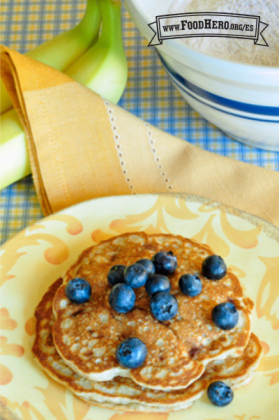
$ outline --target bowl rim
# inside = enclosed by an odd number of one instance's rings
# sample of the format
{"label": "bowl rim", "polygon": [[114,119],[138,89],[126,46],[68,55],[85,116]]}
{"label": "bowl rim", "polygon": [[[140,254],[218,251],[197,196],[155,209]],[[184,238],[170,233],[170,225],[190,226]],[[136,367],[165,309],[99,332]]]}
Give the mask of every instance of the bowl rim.
{"label": "bowl rim", "polygon": [[[189,53],[194,59],[198,60],[202,59],[207,61],[207,64],[218,68],[222,71],[227,71],[228,64],[231,70],[236,71],[239,73],[249,73],[251,76],[251,71],[256,75],[263,74],[271,76],[279,77],[279,67],[258,65],[256,64],[241,63],[230,60],[215,57],[207,53],[201,52],[190,46],[189,46],[179,39],[170,39],[164,40],[164,44],[156,47],[164,53],[166,53],[177,60],[187,63],[189,59]],[[127,8],[133,20],[135,13],[140,17],[142,28],[146,28],[142,33],[147,39],[151,39],[149,35],[152,35],[151,30],[147,25],[153,21],[154,21],[154,17],[150,16],[142,6],[140,0],[124,0]],[[187,52],[187,54],[183,54],[183,50]]]}

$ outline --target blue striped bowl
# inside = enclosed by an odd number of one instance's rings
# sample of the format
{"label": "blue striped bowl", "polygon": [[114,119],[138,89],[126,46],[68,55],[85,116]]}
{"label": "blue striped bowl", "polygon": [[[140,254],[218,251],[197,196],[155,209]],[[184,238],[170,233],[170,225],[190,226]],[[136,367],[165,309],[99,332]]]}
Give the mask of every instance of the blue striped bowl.
{"label": "blue striped bowl", "polygon": [[[180,39],[171,39],[164,42],[157,50],[163,66],[174,85],[184,98],[196,111],[231,137],[242,142],[252,146],[274,151],[279,151],[279,68],[242,64],[220,59],[201,53],[186,45]],[[126,5],[133,20],[143,35],[150,41],[154,34],[148,26],[149,23],[154,22],[157,15],[167,14],[171,0],[126,0]]]}

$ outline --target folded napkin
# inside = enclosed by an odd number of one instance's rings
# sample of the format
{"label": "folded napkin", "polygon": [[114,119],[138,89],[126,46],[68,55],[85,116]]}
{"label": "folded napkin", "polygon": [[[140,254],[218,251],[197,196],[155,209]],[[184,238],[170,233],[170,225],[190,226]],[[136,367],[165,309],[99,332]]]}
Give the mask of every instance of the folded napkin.
{"label": "folded napkin", "polygon": [[111,103],[75,81],[50,67],[6,47],[1,47],[2,77],[26,133],[33,177],[43,212],[47,215],[88,199],[105,196],[150,193],[186,193],[200,195],[261,217],[279,226],[279,173],[240,162],[202,150],[186,142],[161,131]]}

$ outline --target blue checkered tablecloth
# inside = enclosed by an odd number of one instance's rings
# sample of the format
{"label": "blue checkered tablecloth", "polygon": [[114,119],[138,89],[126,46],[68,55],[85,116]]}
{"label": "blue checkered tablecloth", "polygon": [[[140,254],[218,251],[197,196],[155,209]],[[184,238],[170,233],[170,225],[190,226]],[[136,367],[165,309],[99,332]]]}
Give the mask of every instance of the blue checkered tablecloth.
{"label": "blue checkered tablecloth", "polygon": [[[249,147],[231,139],[201,117],[187,105],[172,85],[165,73],[154,50],[147,47],[147,42],[140,34],[131,20],[125,8],[123,8],[123,37],[129,68],[129,77],[126,89],[119,105],[137,116],[166,131],[190,142],[201,148],[235,159],[278,171],[279,167],[279,153],[265,151]],[[0,42],[23,53],[49,39],[55,35],[72,27],[81,19],[85,6],[85,0],[1,0],[0,7]],[[32,224],[41,218],[42,214],[31,177],[27,177],[0,192],[0,243],[4,242],[25,227]]]}

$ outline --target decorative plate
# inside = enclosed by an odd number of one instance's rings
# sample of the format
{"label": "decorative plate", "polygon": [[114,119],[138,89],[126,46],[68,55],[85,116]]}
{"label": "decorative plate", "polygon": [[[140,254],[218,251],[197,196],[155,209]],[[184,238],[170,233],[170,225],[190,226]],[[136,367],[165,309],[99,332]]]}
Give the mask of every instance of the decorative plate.
{"label": "decorative plate", "polygon": [[[279,230],[266,221],[196,196],[171,195],[148,195],[111,197],[93,200],[74,206],[42,220],[21,232],[0,249],[1,282],[0,325],[1,374],[0,378],[1,410],[1,419],[48,420],[169,420],[177,419],[200,420],[278,420],[279,374]],[[150,233],[173,233],[196,239],[211,246],[216,253],[222,256],[241,281],[247,294],[255,303],[253,318],[253,330],[259,337],[263,345],[264,355],[255,377],[249,385],[236,391],[233,403],[221,409],[211,405],[205,396],[189,410],[175,413],[144,413],[116,412],[88,405],[80,400],[64,387],[48,377],[32,359],[30,338],[34,330],[34,310],[45,291],[75,260],[83,249],[103,240],[119,234],[141,230]]]}

